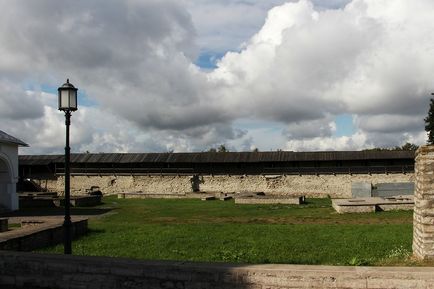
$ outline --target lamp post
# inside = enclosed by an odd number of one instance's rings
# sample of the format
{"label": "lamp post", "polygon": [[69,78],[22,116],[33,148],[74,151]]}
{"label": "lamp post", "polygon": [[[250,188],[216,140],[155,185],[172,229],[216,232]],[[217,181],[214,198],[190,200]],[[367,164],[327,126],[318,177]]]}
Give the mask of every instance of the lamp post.
{"label": "lamp post", "polygon": [[67,82],[58,88],[58,103],[60,111],[64,111],[65,115],[66,134],[65,157],[65,172],[64,176],[65,180],[65,205],[64,230],[64,254],[72,254],[71,228],[70,205],[70,158],[69,135],[69,128],[70,124],[71,112],[76,111],[77,109],[77,89],[70,83],[68,78]]}

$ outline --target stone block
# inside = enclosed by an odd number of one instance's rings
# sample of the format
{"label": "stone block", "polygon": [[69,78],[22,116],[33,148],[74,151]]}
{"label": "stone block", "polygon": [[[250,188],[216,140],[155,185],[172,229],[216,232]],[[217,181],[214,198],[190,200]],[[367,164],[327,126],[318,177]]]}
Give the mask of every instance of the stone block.
{"label": "stone block", "polygon": [[271,197],[261,196],[254,196],[252,197],[239,197],[241,198],[236,197],[235,200],[235,204],[286,204],[299,205],[303,202],[304,198],[305,197],[297,197],[275,196]]}
{"label": "stone block", "polygon": [[8,218],[0,218],[0,232],[4,232],[8,231]]}
{"label": "stone block", "polygon": [[371,204],[361,205],[343,205],[337,204],[334,202],[332,202],[332,206],[336,211],[336,212],[340,214],[349,213],[366,213],[375,212],[376,210],[376,206]]}
{"label": "stone block", "polygon": [[372,191],[372,196],[379,197],[387,197],[401,195],[413,195],[415,190],[415,184],[412,182],[395,182],[393,183],[377,183]]}
{"label": "stone block", "polygon": [[351,185],[351,193],[353,198],[362,198],[371,197],[371,191],[372,187],[371,183],[363,182],[353,182]]}
{"label": "stone block", "polygon": [[378,210],[385,211],[403,210],[412,210],[414,206],[413,204],[379,204],[377,207]]}

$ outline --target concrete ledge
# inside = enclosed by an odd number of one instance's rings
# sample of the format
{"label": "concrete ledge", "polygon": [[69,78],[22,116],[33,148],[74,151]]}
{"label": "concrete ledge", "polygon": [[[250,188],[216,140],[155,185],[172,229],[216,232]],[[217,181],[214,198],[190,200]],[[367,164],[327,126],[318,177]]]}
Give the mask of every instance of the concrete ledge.
{"label": "concrete ledge", "polygon": [[19,198],[19,207],[22,208],[41,208],[54,207],[53,198],[49,196],[43,197],[24,196]]}
{"label": "concrete ledge", "polygon": [[[24,227],[20,229],[4,232],[0,234],[0,250],[6,250],[29,251],[57,244],[62,243],[64,238],[63,221],[58,220],[56,221],[35,222],[28,226],[25,226],[27,224],[22,224]],[[83,235],[87,232],[88,224],[88,218],[76,218],[72,220],[72,235],[74,238]]]}
{"label": "concrete ledge", "polygon": [[239,197],[235,197],[235,204],[288,204],[299,205],[303,203],[304,203],[304,197],[298,197],[276,196],[255,195],[253,195],[255,196]]}
{"label": "concrete ledge", "polygon": [[170,261],[146,261],[101,257],[90,257],[55,255],[0,251],[0,288],[40,288],[81,288],[85,289],[102,288],[106,289],[125,288],[149,288],[153,289],[172,288],[256,288],[260,289],[265,288],[287,289],[292,288],[333,288],[337,289],[360,288],[366,289],[393,288],[434,288],[434,267],[350,267],[287,265],[242,265],[219,263],[201,263]]}
{"label": "concrete ledge", "polygon": [[8,231],[8,218],[0,218],[0,232],[4,232]]}
{"label": "concrete ledge", "polygon": [[[101,204],[101,202],[102,196],[96,196],[86,195],[84,196],[71,196],[70,201],[71,206],[76,207],[84,207],[95,206]],[[64,206],[65,202],[65,199],[61,198],[56,198],[58,199],[53,199],[53,202],[56,207]]]}
{"label": "concrete ledge", "polygon": [[169,194],[165,193],[153,193],[133,192],[122,192],[124,193],[119,193],[117,194],[118,198],[123,199],[135,199],[133,198],[139,199],[160,198],[171,198],[175,199],[182,198],[200,198],[204,197],[204,193],[173,193]]}

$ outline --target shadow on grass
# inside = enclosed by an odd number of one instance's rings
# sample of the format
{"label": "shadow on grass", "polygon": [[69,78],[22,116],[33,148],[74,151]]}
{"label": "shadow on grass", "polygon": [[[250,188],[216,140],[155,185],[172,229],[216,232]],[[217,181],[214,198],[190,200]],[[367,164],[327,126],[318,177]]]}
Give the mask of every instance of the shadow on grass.
{"label": "shadow on grass", "polygon": [[[107,231],[103,229],[99,229],[91,228],[93,229],[88,229],[84,235],[83,236],[98,235],[98,234],[102,234],[106,232]],[[82,236],[81,236],[77,238],[75,239],[78,239],[82,237]]]}
{"label": "shadow on grass", "polygon": [[[50,207],[46,208],[24,208],[17,211],[0,214],[0,217],[14,217],[43,216],[64,216],[65,212],[64,207]],[[83,215],[96,216],[101,215],[109,212],[113,210],[112,208],[71,208],[71,216],[78,216]]]}

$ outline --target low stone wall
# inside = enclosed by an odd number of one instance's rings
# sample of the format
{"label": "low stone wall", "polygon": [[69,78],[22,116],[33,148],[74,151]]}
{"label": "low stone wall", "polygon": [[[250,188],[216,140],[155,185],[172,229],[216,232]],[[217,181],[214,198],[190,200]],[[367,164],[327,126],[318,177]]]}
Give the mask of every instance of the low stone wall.
{"label": "low stone wall", "polygon": [[[39,224],[28,225],[24,228],[17,229],[1,233],[0,238],[0,250],[30,251],[62,243],[64,239],[64,234],[63,221],[55,220],[47,220]],[[76,238],[87,233],[88,225],[88,218],[75,218],[72,220],[71,231],[72,238]]]}
{"label": "low stone wall", "polygon": [[92,289],[143,288],[151,289],[188,288],[237,288],[262,289],[269,288],[278,289],[301,288],[321,289],[326,288],[344,289],[351,288],[396,288],[434,288],[434,268],[427,267],[423,268],[417,267],[410,268],[402,267],[343,267],[321,266],[283,265],[235,265],[220,263],[199,263],[168,261],[144,261],[99,257],[84,257],[60,255],[34,254],[30,253],[0,251],[0,288],[4,289],[35,288],[41,289],[46,288],[55,289],[72,288]]}
{"label": "low stone wall", "polygon": [[[200,191],[229,193],[234,192],[264,192],[269,195],[278,194],[297,196],[318,197],[351,198],[351,183],[356,182],[380,183],[409,182],[414,181],[414,174],[338,174],[336,175],[233,175],[208,175],[200,176],[198,182]],[[105,194],[115,194],[123,192],[141,192],[153,194],[184,194],[193,191],[193,176],[136,176],[136,175],[114,176],[71,176],[71,194],[76,195],[84,194],[92,186],[99,186],[101,191]],[[45,180],[39,181],[50,190],[62,193],[64,189],[64,178],[60,177],[56,180]]]}

